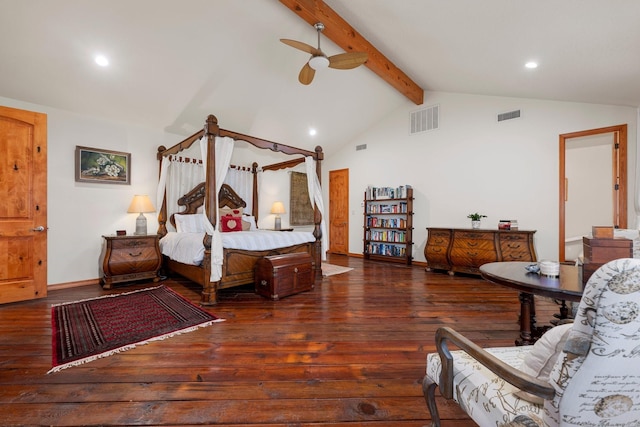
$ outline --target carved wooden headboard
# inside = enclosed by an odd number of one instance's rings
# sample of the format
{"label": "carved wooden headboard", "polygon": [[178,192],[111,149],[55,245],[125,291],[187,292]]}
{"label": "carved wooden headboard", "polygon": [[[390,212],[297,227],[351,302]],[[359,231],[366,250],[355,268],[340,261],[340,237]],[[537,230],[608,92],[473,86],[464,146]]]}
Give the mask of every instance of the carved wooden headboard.
{"label": "carved wooden headboard", "polygon": [[[200,207],[204,204],[205,188],[205,182],[202,182],[193,189],[178,200],[177,203],[180,206],[185,206],[185,209],[177,214],[195,214]],[[234,209],[246,207],[246,203],[228,184],[223,184],[220,190],[218,198],[218,207],[228,207]],[[176,227],[174,213],[170,217],[170,221],[173,226]]]}

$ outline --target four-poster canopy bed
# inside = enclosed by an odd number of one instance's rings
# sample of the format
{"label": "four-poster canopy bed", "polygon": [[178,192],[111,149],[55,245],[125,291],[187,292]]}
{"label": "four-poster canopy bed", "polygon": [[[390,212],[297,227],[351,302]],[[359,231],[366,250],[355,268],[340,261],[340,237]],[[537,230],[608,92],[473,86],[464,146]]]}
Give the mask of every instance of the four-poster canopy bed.
{"label": "four-poster canopy bed", "polygon": [[[299,252],[308,252],[313,260],[314,277],[317,282],[322,279],[321,264],[324,254],[322,242],[323,232],[322,212],[323,204],[320,192],[321,162],[323,155],[322,148],[316,147],[314,152],[219,128],[216,116],[209,115],[203,129],[170,148],[159,147],[157,157],[160,162],[161,176],[158,195],[160,208],[158,219],[165,274],[176,273],[203,286],[201,303],[207,305],[217,304],[217,290],[230,287],[253,283],[255,263],[264,256]],[[297,157],[287,161],[262,167],[263,171],[269,170],[274,171],[306,164],[311,193],[314,200],[314,232],[284,232],[255,230],[239,233],[219,233],[220,229],[224,232],[227,218],[221,218],[220,208],[237,209],[246,207],[247,203],[227,184],[221,184],[220,171],[216,169],[217,156],[228,156],[229,161],[231,152],[226,153],[219,148],[224,144],[238,140],[246,142],[259,149],[266,149]],[[189,148],[200,140],[206,179],[178,200],[179,207],[167,207],[167,193],[163,179],[163,162]],[[179,256],[172,259],[169,248],[180,246],[181,242],[172,243],[174,238],[187,239],[196,239],[202,253],[202,260],[186,261]],[[176,213],[181,220],[204,218],[204,233],[180,233],[180,227],[176,227]],[[252,216],[255,220],[258,216],[258,187],[257,183],[258,165],[254,162],[252,166],[253,185]],[[255,236],[258,241],[273,241],[269,247],[238,243],[229,243],[228,239]],[[168,220],[178,232],[171,232],[166,225]]]}

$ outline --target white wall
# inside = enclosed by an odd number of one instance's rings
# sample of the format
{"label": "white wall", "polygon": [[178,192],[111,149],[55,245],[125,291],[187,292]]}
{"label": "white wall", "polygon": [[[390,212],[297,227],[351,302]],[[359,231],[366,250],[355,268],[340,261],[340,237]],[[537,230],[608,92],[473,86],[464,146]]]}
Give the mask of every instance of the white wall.
{"label": "white wall", "polygon": [[[0,105],[45,113],[48,118],[48,285],[95,279],[99,277],[99,259],[102,246],[102,235],[115,234],[116,230],[125,229],[129,235],[134,233],[137,214],[127,214],[127,208],[135,194],[148,194],[154,204],[157,185],[158,165],[155,154],[159,145],[173,145],[182,138],[156,130],[79,115],[59,110],[0,97]],[[131,185],[100,184],[75,182],[74,161],[76,145],[131,153]],[[157,230],[157,213],[146,214],[149,235]]]}
{"label": "white wall", "polygon": [[[417,261],[424,261],[425,228],[431,226],[468,227],[467,214],[476,211],[486,214],[485,227],[495,228],[500,218],[518,219],[521,229],[536,229],[536,246],[539,258],[556,259],[558,226],[558,134],[625,123],[629,124],[629,227],[634,227],[637,114],[633,108],[443,93],[426,93],[425,106],[440,104],[441,129],[414,136],[408,134],[409,113],[419,107],[413,106],[398,109],[356,140],[346,141],[344,150],[327,156],[321,170],[328,218],[328,171],[347,167],[350,172],[350,253],[362,253],[362,195],[367,185],[388,186],[411,184],[414,189],[414,256]],[[127,214],[126,210],[134,194],[155,194],[158,172],[155,153],[159,145],[171,146],[183,138],[162,131],[109,121],[0,97],[1,105],[46,113],[48,117],[48,279],[49,285],[96,279],[103,235],[125,228],[130,235],[134,231],[136,214]],[[76,183],[74,177],[74,152],[77,145],[128,152],[132,155],[132,184],[126,185]],[[522,118],[497,124],[495,114],[521,108]],[[288,173],[272,181],[263,180],[264,191],[270,186],[288,186]],[[268,226],[272,220],[268,203],[261,205],[261,226]],[[147,214],[149,233],[157,229],[157,214]],[[271,194],[274,200],[288,197],[288,190],[282,195]],[[367,144],[367,150],[355,151],[355,145]]]}
{"label": "white wall", "polygon": [[[383,186],[412,185],[414,190],[414,260],[424,261],[424,248],[427,236],[426,227],[469,227],[468,214],[476,211],[489,216],[482,221],[485,228],[496,228],[499,219],[518,219],[520,229],[536,230],[535,245],[539,259],[558,259],[558,214],[559,134],[628,123],[629,225],[633,229],[636,216],[634,211],[637,117],[636,108],[434,92],[426,92],[424,107],[440,105],[440,129],[409,136],[409,113],[423,107],[410,106],[399,109],[355,140],[346,142],[343,150],[326,157],[323,167],[324,198],[328,197],[328,174],[330,170],[349,168],[350,218],[349,249],[350,253],[361,253],[363,233],[362,197],[367,185]],[[496,114],[521,109],[521,118],[497,123]],[[367,143],[367,150],[356,151],[355,146]]]}

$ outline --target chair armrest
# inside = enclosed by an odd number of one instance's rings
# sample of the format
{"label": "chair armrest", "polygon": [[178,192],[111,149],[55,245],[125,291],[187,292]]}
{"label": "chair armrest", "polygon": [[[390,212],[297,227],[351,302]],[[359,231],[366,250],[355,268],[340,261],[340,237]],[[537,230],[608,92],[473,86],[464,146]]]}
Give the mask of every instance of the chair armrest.
{"label": "chair armrest", "polygon": [[517,388],[545,399],[552,399],[556,392],[550,384],[527,374],[507,364],[483,349],[456,331],[448,327],[441,327],[436,332],[436,346],[442,365],[439,388],[443,397],[453,399],[453,358],[448,347],[448,341],[464,351],[495,374]]}

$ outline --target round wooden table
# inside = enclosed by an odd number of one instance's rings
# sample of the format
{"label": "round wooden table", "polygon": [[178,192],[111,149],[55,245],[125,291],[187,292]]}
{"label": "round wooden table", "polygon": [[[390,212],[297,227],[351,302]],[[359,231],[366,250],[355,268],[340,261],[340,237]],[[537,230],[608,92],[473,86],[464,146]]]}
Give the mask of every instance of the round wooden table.
{"label": "round wooden table", "polygon": [[494,262],[480,266],[480,274],[485,280],[520,291],[520,302],[521,306],[520,321],[520,336],[516,341],[516,345],[527,345],[532,344],[547,329],[535,327],[535,311],[534,294],[560,300],[563,304],[560,317],[566,317],[568,310],[563,301],[580,301],[583,291],[583,287],[580,268],[574,265],[561,264],[559,277],[548,277],[540,274],[528,272],[525,268],[533,262]]}

